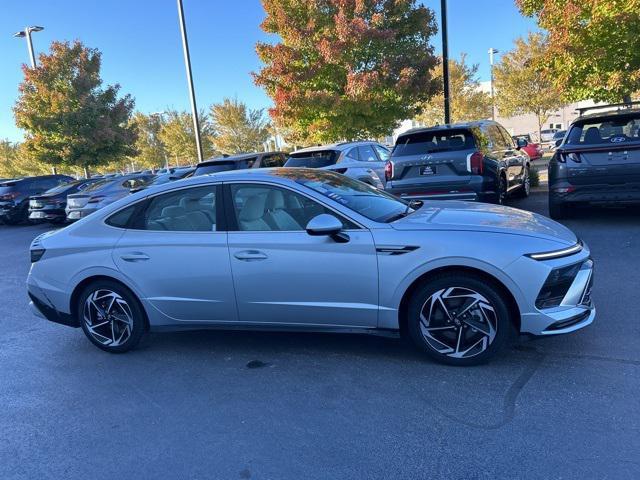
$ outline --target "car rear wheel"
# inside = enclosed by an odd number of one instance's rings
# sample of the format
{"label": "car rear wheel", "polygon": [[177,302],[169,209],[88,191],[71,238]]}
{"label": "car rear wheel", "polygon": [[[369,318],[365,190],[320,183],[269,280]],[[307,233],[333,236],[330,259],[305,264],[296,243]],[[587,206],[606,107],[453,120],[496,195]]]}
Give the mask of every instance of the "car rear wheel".
{"label": "car rear wheel", "polygon": [[487,361],[502,349],[514,332],[513,323],[506,302],[500,289],[484,278],[467,274],[452,273],[438,275],[418,288],[409,303],[407,325],[409,333],[414,343],[431,358],[441,363],[459,366],[477,365]]}
{"label": "car rear wheel", "polygon": [[530,186],[531,188],[530,179],[530,167],[526,166],[523,180],[521,185],[517,192],[517,196],[521,198],[527,198],[530,194]]}
{"label": "car rear wheel", "polygon": [[80,296],[77,307],[78,319],[85,334],[92,343],[102,350],[113,353],[122,353],[130,350],[138,344],[145,331],[145,319],[143,310],[138,300],[129,290],[118,283],[113,281],[104,280],[95,282],[89,285]]}
{"label": "car rear wheel", "polygon": [[497,185],[497,189],[494,200],[494,204],[502,205],[505,203],[507,194],[507,186],[506,177],[502,174],[500,174],[498,180]]}

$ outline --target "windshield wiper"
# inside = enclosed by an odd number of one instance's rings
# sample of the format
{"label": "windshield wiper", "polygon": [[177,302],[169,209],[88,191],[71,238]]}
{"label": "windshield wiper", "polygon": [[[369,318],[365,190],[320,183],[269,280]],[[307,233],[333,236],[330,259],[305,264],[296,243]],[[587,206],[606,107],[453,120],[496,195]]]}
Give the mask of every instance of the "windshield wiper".
{"label": "windshield wiper", "polygon": [[412,206],[418,203],[423,203],[419,200],[409,200],[406,208],[403,212],[395,214],[390,217],[386,220],[386,223],[390,223],[396,220],[403,218],[407,216],[411,213],[410,209],[414,207]]}

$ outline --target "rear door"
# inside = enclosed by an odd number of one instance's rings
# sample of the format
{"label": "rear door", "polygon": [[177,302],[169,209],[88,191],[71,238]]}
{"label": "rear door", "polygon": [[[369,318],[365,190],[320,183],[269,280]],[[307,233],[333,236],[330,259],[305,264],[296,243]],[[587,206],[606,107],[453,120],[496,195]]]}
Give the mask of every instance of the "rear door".
{"label": "rear door", "polygon": [[367,144],[358,147],[360,161],[366,162],[366,166],[374,170],[377,175],[383,183],[385,181],[385,177],[384,172],[386,160],[382,160],[377,153],[375,147],[374,149],[374,144]]}
{"label": "rear door", "polygon": [[471,175],[468,159],[471,153],[475,152],[475,140],[471,131],[466,129],[447,129],[410,133],[399,137],[391,154],[391,159],[394,163],[394,170],[393,183],[394,188],[410,188],[427,185],[431,188],[436,189],[442,187],[444,194],[452,188],[463,187],[469,183]]}
{"label": "rear door", "polygon": [[566,163],[569,181],[575,185],[600,183],[614,185],[619,184],[640,182],[640,113],[625,115],[619,115],[615,117],[578,121],[571,127],[564,143],[558,153]]}

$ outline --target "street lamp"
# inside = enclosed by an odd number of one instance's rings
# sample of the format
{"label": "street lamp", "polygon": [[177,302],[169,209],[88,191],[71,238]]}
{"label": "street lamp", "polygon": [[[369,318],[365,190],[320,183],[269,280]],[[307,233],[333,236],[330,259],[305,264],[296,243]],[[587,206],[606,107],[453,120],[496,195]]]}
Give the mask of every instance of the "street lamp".
{"label": "street lamp", "polygon": [[199,125],[194,88],[191,67],[190,57],[187,36],[186,28],[183,9],[182,0],[177,0],[177,5],[182,38],[185,65],[188,81],[194,128],[195,138],[199,163],[203,161],[203,155],[200,134]]}
{"label": "street lamp", "polygon": [[495,112],[494,91],[494,76],[493,72],[494,60],[494,55],[500,52],[496,49],[491,47],[488,51],[489,55],[490,67],[490,90],[492,106],[492,120],[495,120]]}
{"label": "street lamp", "polygon": [[442,42],[443,80],[444,113],[444,123],[449,124],[451,120],[450,116],[451,112],[450,103],[449,72],[448,38],[447,19],[447,4],[446,0],[441,0],[441,16]]}
{"label": "street lamp", "polygon": [[37,32],[41,31],[45,28],[41,26],[28,26],[22,31],[16,32],[13,36],[18,38],[25,37],[27,41],[28,49],[32,68],[36,68],[36,62],[31,36],[31,32]]}

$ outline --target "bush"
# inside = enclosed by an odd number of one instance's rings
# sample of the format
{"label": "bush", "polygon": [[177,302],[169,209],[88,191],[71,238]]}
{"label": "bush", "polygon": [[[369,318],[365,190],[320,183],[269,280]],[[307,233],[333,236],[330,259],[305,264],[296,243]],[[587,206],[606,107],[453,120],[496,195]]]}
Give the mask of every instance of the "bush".
{"label": "bush", "polygon": [[539,176],[538,170],[534,167],[532,167],[529,172],[530,176],[530,185],[531,187],[535,187],[539,186],[540,179]]}

